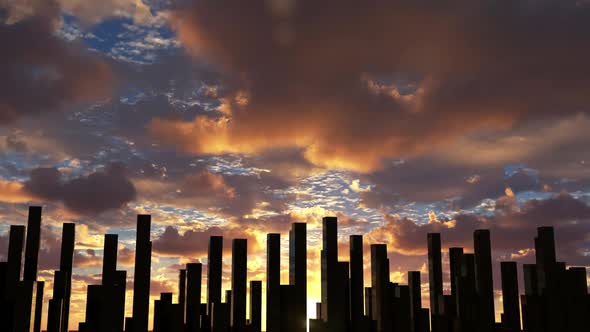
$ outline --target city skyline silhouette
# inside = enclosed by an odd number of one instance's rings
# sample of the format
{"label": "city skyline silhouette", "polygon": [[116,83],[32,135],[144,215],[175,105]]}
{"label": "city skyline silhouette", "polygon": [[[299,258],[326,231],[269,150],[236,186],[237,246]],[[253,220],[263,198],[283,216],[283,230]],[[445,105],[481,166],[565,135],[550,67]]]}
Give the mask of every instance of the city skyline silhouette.
{"label": "city skyline silhouette", "polygon": [[[152,240],[150,235],[151,215],[138,215],[133,285],[132,317],[125,317],[125,289],[128,283],[126,271],[117,270],[118,234],[105,234],[100,285],[87,285],[85,320],[78,323],[78,332],[123,331],[217,331],[221,332],[324,331],[424,332],[469,331],[537,332],[542,331],[581,331],[590,327],[590,298],[585,267],[573,267],[557,260],[553,226],[539,226],[534,242],[536,263],[522,264],[525,293],[519,293],[518,268],[516,261],[501,261],[502,308],[499,323],[495,319],[492,261],[492,247],[489,230],[480,229],[473,232],[474,252],[469,254],[459,247],[449,248],[450,292],[443,290],[443,279],[441,233],[429,233],[426,240],[428,251],[428,308],[422,306],[423,290],[420,271],[408,271],[406,285],[391,281],[387,244],[370,242],[370,284],[364,282],[363,235],[349,235],[349,261],[339,261],[338,217],[323,217],[322,222],[321,276],[321,302],[316,303],[316,318],[308,317],[306,309],[308,280],[307,249],[306,223],[293,223],[288,238],[289,284],[280,284],[280,233],[267,233],[266,280],[252,280],[247,277],[247,239],[231,239],[231,288],[222,296],[223,235],[211,236],[208,245],[206,298],[203,289],[203,263],[188,263],[179,272],[177,292],[163,292],[153,302],[153,314],[149,314]],[[45,281],[37,280],[39,246],[41,235],[42,207],[32,205],[29,209],[27,226],[11,225],[7,261],[0,263],[0,314],[7,331],[42,331],[43,306],[47,305],[47,332],[68,332],[75,230],[75,223],[63,223],[60,268],[54,275],[52,297],[45,304],[44,291]],[[262,304],[262,286],[266,287],[266,308]]]}

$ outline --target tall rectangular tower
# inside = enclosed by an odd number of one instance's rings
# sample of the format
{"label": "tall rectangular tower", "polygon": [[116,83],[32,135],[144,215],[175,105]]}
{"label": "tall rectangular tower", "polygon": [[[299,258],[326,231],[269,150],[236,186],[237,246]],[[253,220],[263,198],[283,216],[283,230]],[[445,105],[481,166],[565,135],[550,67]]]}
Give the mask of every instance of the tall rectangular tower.
{"label": "tall rectangular tower", "polygon": [[267,234],[267,276],[266,285],[267,289],[266,294],[267,299],[266,304],[267,313],[266,314],[266,332],[278,332],[280,329],[280,261],[280,234],[276,233],[274,234]]}
{"label": "tall rectangular tower", "polygon": [[222,273],[222,259],[223,241],[223,237],[219,236],[211,236],[209,240],[208,251],[207,287],[207,293],[208,315],[212,316],[212,303],[221,303],[221,299],[222,287],[221,283]]}
{"label": "tall rectangular tower", "polygon": [[324,217],[323,220],[322,246],[321,259],[321,284],[322,312],[322,319],[329,323],[331,319],[330,317],[338,317],[337,304],[331,303],[337,296],[338,289],[336,288],[338,276],[338,267],[337,228],[337,217]]}
{"label": "tall rectangular tower", "polygon": [[409,271],[408,274],[409,301],[410,303],[410,323],[411,321],[410,330],[412,332],[417,332],[421,331],[421,293],[421,275],[419,271]]}
{"label": "tall rectangular tower", "polygon": [[133,311],[133,324],[134,332],[148,332],[149,301],[150,288],[151,266],[151,259],[152,243],[150,239],[151,219],[151,215],[137,215],[137,222],[136,249],[135,257],[134,276]]}
{"label": "tall rectangular tower", "polygon": [[232,332],[239,332],[244,331],[246,324],[246,303],[247,281],[247,239],[234,239],[232,242],[232,276],[231,283],[232,287],[231,298],[231,314]]}
{"label": "tall rectangular tower", "polygon": [[40,241],[40,233],[42,208],[39,206],[31,206],[29,208],[26,243],[25,256],[25,262],[23,280],[36,281],[37,277],[38,256]]}
{"label": "tall rectangular tower", "polygon": [[439,298],[443,295],[442,280],[442,266],[441,243],[440,233],[430,233],[427,235],[428,249],[428,263],[429,275],[430,297],[430,307],[434,328],[436,320],[434,316],[437,316],[441,314],[439,303]]}
{"label": "tall rectangular tower", "polygon": [[201,292],[202,263],[190,263],[186,265],[186,277],[187,281],[186,288],[186,328],[187,332],[200,332],[200,318],[202,313],[200,312]]}
{"label": "tall rectangular tower", "polygon": [[364,314],[363,292],[364,288],[363,249],[363,239],[362,235],[351,235],[350,238],[350,313],[352,332],[360,332],[363,327],[362,323]]}
{"label": "tall rectangular tower", "polygon": [[116,234],[105,234],[104,241],[103,259],[102,272],[102,284],[110,286],[114,283],[115,277],[117,257],[118,235]]}
{"label": "tall rectangular tower", "polygon": [[256,280],[251,280],[250,283],[250,332],[261,332],[261,322],[262,300],[262,281]]}
{"label": "tall rectangular tower", "polygon": [[7,284],[6,287],[7,292],[11,292],[16,288],[17,284],[20,280],[20,276],[22,264],[22,257],[24,240],[25,226],[15,225],[10,226],[9,237],[8,260],[7,265],[6,280]]}
{"label": "tall rectangular tower", "polygon": [[479,331],[484,332],[490,332],[494,329],[495,318],[493,290],[492,262],[491,257],[491,247],[490,234],[489,230],[476,230],[474,233],[474,247],[475,257],[476,279],[476,288],[479,301],[479,317],[478,321]]}
{"label": "tall rectangular tower", "polygon": [[502,322],[502,327],[508,331],[518,331],[520,328],[520,312],[518,288],[517,267],[516,262],[501,262],[501,275],[503,307]]}
{"label": "tall rectangular tower", "polygon": [[295,290],[294,298],[296,311],[294,321],[295,322],[294,331],[307,332],[307,266],[306,223],[293,223],[292,228],[289,233],[289,273],[290,285],[293,285]]}
{"label": "tall rectangular tower", "polygon": [[[63,274],[63,284],[60,286],[63,287],[63,297],[61,307],[61,321],[59,324],[60,328],[60,332],[67,332],[69,325],[69,315],[71,292],[71,283],[73,262],[73,258],[75,243],[75,223],[63,223],[60,261],[60,270]],[[54,283],[54,289],[56,287]]]}
{"label": "tall rectangular tower", "polygon": [[392,330],[393,326],[391,317],[392,293],[390,288],[389,271],[389,261],[387,257],[387,248],[385,244],[371,244],[371,273],[372,304],[373,315],[372,319],[376,321],[376,332],[388,332]]}

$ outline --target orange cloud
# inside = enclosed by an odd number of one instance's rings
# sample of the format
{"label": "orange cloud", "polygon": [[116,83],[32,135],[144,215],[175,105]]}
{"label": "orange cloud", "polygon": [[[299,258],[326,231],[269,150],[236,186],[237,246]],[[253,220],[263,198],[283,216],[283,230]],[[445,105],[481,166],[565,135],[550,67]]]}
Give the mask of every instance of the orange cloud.
{"label": "orange cloud", "polygon": [[8,203],[25,203],[34,200],[34,197],[25,190],[24,191],[24,186],[21,182],[15,181],[6,181],[0,180],[0,201]]}

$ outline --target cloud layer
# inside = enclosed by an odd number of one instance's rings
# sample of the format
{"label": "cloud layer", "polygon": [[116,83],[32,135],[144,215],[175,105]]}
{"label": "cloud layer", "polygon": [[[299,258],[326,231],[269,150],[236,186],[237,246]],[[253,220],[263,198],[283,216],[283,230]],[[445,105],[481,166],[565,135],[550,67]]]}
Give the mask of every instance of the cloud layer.
{"label": "cloud layer", "polygon": [[0,4],[0,39],[3,45],[0,55],[0,91],[0,125],[6,125],[24,116],[59,110],[73,104],[92,101],[110,96],[113,79],[109,68],[97,55],[85,50],[82,46],[65,42],[54,34],[58,23],[60,7],[55,1],[23,1],[9,2],[2,0]]}
{"label": "cloud layer", "polygon": [[476,1],[458,0],[442,3],[430,0],[418,1],[295,1],[287,9],[277,5],[283,1],[184,1],[189,4],[172,12],[171,23],[186,48],[196,57],[222,69],[228,76],[219,117],[197,116],[190,122],[160,119],[153,122],[151,128],[157,137],[184,150],[199,154],[233,152],[251,153],[279,146],[304,147],[306,158],[318,165],[365,171],[379,168],[385,158],[407,156],[426,151],[475,131],[487,128],[513,128],[530,119],[587,111],[590,70],[586,60],[590,55],[586,37],[590,30],[590,9],[573,1],[549,1],[537,2],[480,0]]}
{"label": "cloud layer", "polygon": [[57,168],[39,168],[31,171],[30,179],[24,185],[25,191],[44,200],[61,202],[69,209],[74,212],[85,215],[93,215],[107,210],[120,208],[125,204],[135,199],[136,193],[135,187],[127,177],[122,166],[114,164],[103,170],[72,179],[64,179],[62,174]]}

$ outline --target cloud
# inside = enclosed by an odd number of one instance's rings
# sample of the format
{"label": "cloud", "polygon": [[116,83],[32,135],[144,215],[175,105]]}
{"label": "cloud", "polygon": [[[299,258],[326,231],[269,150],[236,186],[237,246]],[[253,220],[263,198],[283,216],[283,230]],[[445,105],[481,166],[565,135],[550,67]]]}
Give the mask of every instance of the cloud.
{"label": "cloud", "polygon": [[40,11],[50,8],[54,10],[60,10],[76,17],[86,24],[95,24],[108,17],[130,17],[137,23],[146,23],[154,18],[150,10],[150,6],[142,0],[111,0],[97,1],[75,0],[0,0],[0,6],[4,6],[10,10],[9,21],[18,21],[34,15],[38,15]]}
{"label": "cloud", "polygon": [[271,147],[284,146],[304,149],[306,158],[316,165],[365,171],[381,168],[384,158],[410,156],[435,149],[443,144],[487,128],[505,129],[517,127],[533,118],[548,118],[587,110],[590,48],[585,40],[590,28],[590,10],[571,1],[546,1],[539,3],[458,0],[442,3],[435,1],[297,1],[291,10],[279,15],[269,5],[277,2],[258,0],[245,3],[238,0],[212,1],[191,1],[171,13],[171,24],[186,49],[200,61],[206,61],[223,70],[229,78],[225,94],[221,95],[221,116],[197,116],[189,122],[166,119],[155,119],[150,128],[156,137],[185,151],[198,154],[235,152],[240,153],[258,153]]}
{"label": "cloud", "polygon": [[205,229],[187,230],[183,233],[179,232],[178,228],[172,226],[168,226],[163,233],[153,241],[153,247],[155,252],[162,255],[172,256],[199,257],[205,257],[207,254],[209,240],[210,236],[224,236],[224,249],[228,251],[231,247],[231,240],[235,238],[250,238],[249,244],[249,252],[251,252],[253,246],[258,247],[258,245],[252,241],[254,238],[246,233],[244,230],[236,227],[210,227]]}
{"label": "cloud", "polygon": [[94,24],[98,23],[104,18],[120,16],[132,18],[136,23],[146,23],[153,19],[153,15],[151,14],[149,5],[141,0],[108,0],[98,1],[76,0],[59,0],[60,5],[64,11],[79,18],[79,19],[88,24]]}
{"label": "cloud", "polygon": [[60,201],[69,209],[74,212],[85,215],[95,215],[108,210],[120,208],[129,202],[135,199],[136,195],[135,187],[127,177],[125,171],[121,165],[113,164],[104,169],[81,177],[70,179],[64,179],[62,174],[57,168],[38,168],[31,171],[30,179],[25,183],[24,188],[30,194],[48,201]]}
{"label": "cloud", "polygon": [[23,190],[23,183],[16,181],[6,181],[0,180],[0,201],[10,203],[24,203],[32,201],[34,197]]}
{"label": "cloud", "polygon": [[0,39],[3,45],[0,55],[0,74],[3,78],[0,82],[0,125],[6,125],[24,116],[60,110],[70,105],[106,98],[110,96],[113,80],[109,67],[95,55],[83,49],[81,45],[67,43],[54,35],[59,15],[59,5],[53,1],[18,1],[14,2],[0,1]]}
{"label": "cloud", "polygon": [[441,234],[442,241],[445,248],[454,247],[472,248],[473,231],[477,229],[490,229],[493,250],[497,253],[516,254],[520,251],[534,248],[534,236],[536,236],[536,228],[542,226],[553,226],[555,230],[558,259],[572,265],[590,266],[590,262],[584,248],[588,248],[590,237],[590,206],[583,202],[567,194],[563,193],[545,200],[530,200],[524,203],[520,209],[503,210],[497,211],[495,215],[489,217],[471,214],[461,214],[450,220],[433,220],[425,224],[419,224],[410,219],[400,219],[393,216],[386,216],[386,222],[384,226],[372,229],[366,236],[373,242],[377,241],[392,244],[391,250],[402,254],[419,255],[425,255],[427,233],[437,232]]}
{"label": "cloud", "polygon": [[515,192],[534,190],[542,191],[542,182],[533,175],[522,171],[507,176],[503,167],[497,164],[489,165],[475,165],[455,163],[446,159],[440,159],[433,156],[424,156],[389,165],[377,171],[364,175],[365,180],[373,184],[371,190],[360,193],[360,204],[365,207],[382,208],[410,202],[419,202],[428,203],[447,200],[456,208],[467,208],[479,203],[484,199],[490,198],[494,199],[503,195],[508,186]]}

